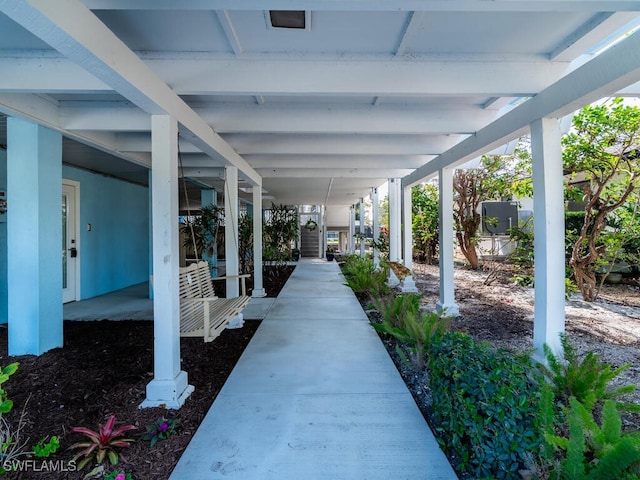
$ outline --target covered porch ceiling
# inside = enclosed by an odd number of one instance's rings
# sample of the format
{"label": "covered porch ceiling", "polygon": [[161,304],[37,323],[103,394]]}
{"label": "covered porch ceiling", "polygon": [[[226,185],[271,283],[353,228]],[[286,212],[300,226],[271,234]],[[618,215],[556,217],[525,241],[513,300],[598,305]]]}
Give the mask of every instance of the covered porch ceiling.
{"label": "covered porch ceiling", "polygon": [[[0,0],[0,113],[30,118],[65,134],[63,162],[145,184],[151,161],[151,114],[174,114],[181,125],[180,151],[184,175],[192,180],[193,189],[221,186],[224,165],[239,166],[242,190],[261,182],[266,198],[276,203],[350,205],[390,178],[418,178],[430,161],[439,167],[496,146],[478,140],[476,135],[526,99],[542,93],[590,60],[602,49],[639,24],[640,2],[632,0],[419,0],[181,0],[75,0],[67,2]],[[600,94],[638,95],[637,68],[620,83],[606,85]],[[270,11],[299,10],[300,29],[274,26]],[[6,144],[6,125],[0,119],[0,144]],[[557,105],[564,102],[561,92],[551,98]],[[565,102],[573,105],[576,99],[568,91]]]}

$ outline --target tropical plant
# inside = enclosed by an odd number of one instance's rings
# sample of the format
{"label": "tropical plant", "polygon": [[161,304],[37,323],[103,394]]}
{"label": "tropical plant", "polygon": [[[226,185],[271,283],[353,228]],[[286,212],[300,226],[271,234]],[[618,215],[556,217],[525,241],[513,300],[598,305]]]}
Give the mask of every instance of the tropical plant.
{"label": "tropical plant", "polygon": [[167,419],[163,417],[159,417],[153,424],[146,426],[146,433],[142,436],[142,440],[149,441],[152,449],[158,441],[167,439],[171,434],[175,433],[179,423],[179,419]]}
{"label": "tropical plant", "polygon": [[20,363],[14,362],[0,369],[0,415],[10,412],[13,406],[13,401],[8,398],[6,391],[2,388],[2,384],[4,384],[9,378],[12,375],[16,372]]}
{"label": "tropical plant", "polygon": [[[599,356],[592,351],[588,352],[581,361],[578,357],[574,348],[565,334],[561,332],[560,337],[561,352],[557,356],[545,343],[544,352],[547,366],[541,365],[543,373],[553,386],[554,394],[561,404],[567,406],[571,397],[575,398],[590,411],[607,400],[616,399],[635,390],[635,385],[627,385],[613,389],[609,387],[609,383],[631,366],[630,362],[614,369],[610,364],[599,361]],[[640,406],[626,403],[618,403],[618,407],[640,411]]]}
{"label": "tropical plant", "polygon": [[292,259],[292,249],[295,243],[299,238],[299,215],[296,208],[284,205],[273,205],[271,209],[265,212],[265,218],[263,224],[263,256],[264,260],[270,262],[271,267],[267,272],[270,281],[276,282],[281,278],[285,277],[287,273],[287,263]]}
{"label": "tropical plant", "polygon": [[602,418],[600,427],[595,421],[592,412],[574,397],[570,397],[566,414],[568,426],[568,437],[547,432],[544,437],[548,446],[543,450],[548,453],[553,451],[559,458],[549,456],[545,458],[551,466],[552,473],[556,464],[558,478],[569,480],[622,479],[638,479],[640,474],[640,432],[622,433],[621,418],[614,401],[610,400],[605,401],[602,411]]}
{"label": "tropical plant", "polygon": [[119,471],[113,471],[104,477],[104,480],[133,480],[133,478],[131,474]]}
{"label": "tropical plant", "polygon": [[436,312],[421,312],[419,308],[420,296],[411,294],[397,297],[392,301],[386,304],[379,302],[378,307],[382,314],[382,322],[371,322],[375,330],[381,333],[392,335],[400,342],[406,344],[409,351],[409,357],[413,366],[419,370],[424,369],[426,360],[430,352],[432,343],[436,341],[446,330],[449,320],[448,318]]}
{"label": "tropical plant", "polygon": [[35,457],[40,458],[47,458],[58,450],[60,446],[59,440],[57,436],[52,436],[48,441],[44,438],[40,439],[37,444],[33,448],[33,452]]}
{"label": "tropical plant", "polygon": [[412,228],[413,234],[414,250],[418,256],[424,259],[430,265],[437,254],[439,243],[439,215],[438,200],[439,194],[437,186],[430,184],[423,184],[412,187]]}
{"label": "tropical plant", "polygon": [[136,429],[134,425],[126,425],[114,430],[115,422],[115,415],[111,415],[104,425],[99,425],[99,429],[97,432],[84,427],[76,427],[72,428],[72,432],[82,434],[88,437],[86,441],[76,443],[69,448],[72,449],[83,449],[73,458],[74,462],[81,458],[77,468],[82,469],[89,463],[93,461],[100,465],[107,459],[113,465],[117,464],[119,459],[117,449],[122,448],[129,447],[134,440],[129,438],[122,438],[124,433]]}
{"label": "tropical plant", "polygon": [[239,220],[238,230],[239,246],[238,252],[240,267],[240,274],[252,273],[254,267],[253,263],[253,217],[248,214],[241,214]]}
{"label": "tropical plant", "polygon": [[387,294],[389,288],[387,284],[388,271],[388,267],[383,266],[377,270],[372,259],[367,257],[362,257],[358,255],[351,255],[346,258],[345,264],[341,267],[346,280],[345,285],[349,286],[356,294],[360,294],[365,296],[371,301]]}
{"label": "tropical plant", "polygon": [[200,215],[185,218],[180,228],[184,238],[184,245],[189,251],[193,251],[194,256],[204,259],[213,267],[213,263],[218,254],[218,245],[224,245],[223,231],[224,219],[224,208],[212,204],[202,207]]}
{"label": "tropical plant", "polygon": [[[623,104],[623,99],[617,98],[608,102],[596,105],[589,105],[580,110],[573,118],[573,130],[562,139],[564,168],[575,176],[580,175],[590,185],[584,193],[585,211],[584,220],[573,247],[570,263],[573,268],[576,283],[584,299],[592,302],[597,296],[597,280],[594,265],[607,251],[607,246],[600,240],[607,228],[609,216],[629,201],[632,193],[640,188],[640,155],[638,147],[640,140],[640,108]],[[615,252],[608,251],[609,256],[614,256]]]}
{"label": "tropical plant", "polygon": [[13,401],[9,399],[7,392],[1,387],[18,369],[20,363],[14,362],[0,369],[0,458],[2,458],[2,464],[0,464],[0,475],[5,473],[10,469],[10,465],[21,456],[27,454],[22,450],[27,446],[27,441],[21,441],[21,432],[24,425],[26,412],[23,408],[16,427],[12,427],[5,417],[13,408]]}

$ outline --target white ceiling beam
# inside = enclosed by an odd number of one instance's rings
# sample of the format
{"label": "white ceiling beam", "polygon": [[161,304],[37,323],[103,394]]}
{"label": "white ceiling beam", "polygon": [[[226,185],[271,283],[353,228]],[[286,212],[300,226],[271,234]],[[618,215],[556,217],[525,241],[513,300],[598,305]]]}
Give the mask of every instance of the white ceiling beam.
{"label": "white ceiling beam", "polygon": [[[199,57],[186,53],[173,53],[164,58],[153,58],[142,55],[144,64],[159,75],[179,95],[252,95],[260,102],[260,97],[271,95],[329,95],[384,96],[473,95],[501,97],[506,96],[526,96],[537,91],[565,74],[569,66],[568,62],[551,62],[541,57],[522,56],[493,58],[483,56],[433,59],[418,58],[395,60],[387,58],[348,61],[333,59],[294,58],[277,60],[259,57],[248,59]],[[18,58],[13,55],[0,58],[0,91],[18,91],[89,93],[112,92],[112,88],[79,67],[73,61],[61,58],[36,58],[29,56]]]}
{"label": "white ceiling beam", "polygon": [[191,167],[185,166],[178,171],[181,176],[192,178],[212,178],[225,179],[225,167]]}
{"label": "white ceiling beam", "polygon": [[382,134],[349,136],[338,134],[312,135],[297,134],[244,134],[230,133],[223,136],[242,155],[258,154],[305,154],[326,155],[339,154],[350,155],[367,154],[390,155],[419,155],[440,153],[450,148],[461,140],[464,136],[452,134],[446,135],[388,135]]}
{"label": "white ceiling beam", "polygon": [[[606,11],[622,10],[640,11],[640,1],[636,0],[495,0],[489,1],[467,0],[303,0],[271,0],[267,7],[274,10],[360,11],[468,11],[512,12]],[[90,9],[128,9],[143,10],[147,9],[182,10],[265,10],[264,0],[182,0],[178,3],[174,0],[83,0]]]}
{"label": "white ceiling beam", "polygon": [[[351,168],[389,169],[394,168],[414,169],[421,166],[434,157],[425,155],[392,155],[332,155],[328,156],[320,155],[247,155],[246,159],[254,169],[265,168]],[[184,167],[204,168],[213,166],[210,158],[202,154],[184,154],[181,159]]]}
{"label": "white ceiling beam", "polygon": [[63,3],[44,0],[0,0],[0,11],[63,54],[80,65],[93,75],[149,114],[168,114],[175,118],[198,143],[199,147],[207,154],[219,157],[229,165],[235,166],[256,183],[260,182],[259,177],[242,158],[172,91],[170,87],[148,67],[87,8],[78,0],[69,0]]}
{"label": "white ceiling beam", "polygon": [[608,11],[596,14],[584,25],[567,38],[550,53],[550,60],[557,61],[570,61],[584,53],[605,38],[609,37],[611,33],[627,25],[634,20],[638,16],[638,12],[617,12]]}
{"label": "white ceiling beam", "polygon": [[100,131],[104,130],[120,132],[138,132],[151,130],[151,118],[149,114],[134,106],[74,107],[63,107],[60,108],[60,121],[62,126],[68,130],[77,130]]}
{"label": "white ceiling beam", "polygon": [[[117,148],[119,151],[130,152],[151,152],[151,136],[150,132],[132,131],[134,132],[120,132],[115,134]],[[179,137],[179,142],[178,149],[180,153],[200,153],[202,151],[182,137]]]}
{"label": "white ceiling beam", "polygon": [[431,59],[427,58],[393,59],[351,59],[345,60],[309,58],[293,56],[288,59],[268,59],[264,57],[233,59],[200,58],[196,59],[174,56],[170,58],[144,58],[145,62],[181,95],[225,94],[230,95],[331,95],[382,96],[471,95],[498,96],[526,96],[536,92],[565,74],[569,66],[568,62],[550,62],[546,57],[520,56],[496,58],[479,56]]}
{"label": "white ceiling beam", "polygon": [[6,115],[26,119],[60,132],[66,137],[133,163],[150,168],[150,156],[143,152],[133,153],[123,152],[118,149],[116,136],[110,132],[99,132],[73,131],[65,129],[61,122],[59,107],[48,99],[29,94],[0,94],[0,112]]}
{"label": "white ceiling beam", "polygon": [[590,103],[619,91],[640,80],[640,32],[637,32],[594,58],[519,106],[515,108],[450,149],[403,179],[403,187],[414,185],[437,173],[440,169],[458,165],[472,158],[499,146],[527,132],[531,123],[540,118],[560,118],[577,110]]}
{"label": "white ceiling beam", "polygon": [[637,82],[629,86],[625,88],[616,93],[622,96],[626,96],[635,97],[635,96],[640,97],[640,82]]}
{"label": "white ceiling beam", "polygon": [[[222,135],[228,143],[246,159],[251,155],[378,155],[429,155],[438,154],[450,148],[461,140],[463,136],[451,134],[445,135],[366,135],[348,136],[340,134],[309,135],[299,134],[242,134],[232,133]],[[117,150],[125,152],[150,152],[151,144],[150,133],[134,132],[116,133]],[[181,137],[178,149],[184,154],[200,153],[201,151]]]}
{"label": "white ceiling beam", "polygon": [[[443,134],[454,132],[464,134],[473,133],[497,116],[498,112],[481,108],[454,108],[450,109],[414,108],[403,106],[385,105],[374,107],[365,105],[334,107],[300,105],[296,107],[225,104],[209,108],[195,108],[196,113],[219,133],[286,133],[309,134],[314,133],[353,134]],[[84,107],[61,107],[61,123],[66,129],[132,131],[147,131],[151,128],[148,115],[133,107],[102,107],[98,108]]]}
{"label": "white ceiling beam", "polygon": [[266,168],[257,170],[263,178],[345,178],[374,179],[401,178],[411,173],[414,169],[403,169],[399,168],[379,169],[374,170],[365,168],[363,169],[351,168],[340,169],[330,168],[314,168],[310,169],[304,168]]}
{"label": "white ceiling beam", "polygon": [[38,58],[26,56],[23,52],[0,56],[0,92],[13,92],[52,93],[108,93],[114,90],[78,65],[65,58],[48,57]]}
{"label": "white ceiling beam", "polygon": [[301,168],[370,169],[415,169],[420,167],[436,156],[419,155],[395,156],[381,155],[333,155],[329,156],[311,155],[278,156],[260,155],[252,155],[247,157],[247,161],[256,169],[265,168]]}
{"label": "white ceiling beam", "polygon": [[311,107],[301,106],[297,108],[253,106],[231,107],[222,106],[209,109],[196,109],[203,118],[221,133],[298,133],[302,134],[317,133],[350,134],[437,134],[453,132],[462,133],[473,133],[487,123],[496,118],[497,112],[476,108],[444,109],[438,110],[431,108],[408,108],[404,106],[358,106],[352,105],[345,107]]}
{"label": "white ceiling beam", "polygon": [[409,43],[414,35],[419,32],[421,23],[425,15],[425,12],[412,12],[408,20],[404,30],[401,36],[401,39],[396,49],[395,56],[401,56],[405,54]]}
{"label": "white ceiling beam", "polygon": [[227,11],[217,11],[216,13],[219,21],[224,31],[230,46],[233,50],[234,54],[238,56],[243,54],[243,49],[235,29],[229,15]]}

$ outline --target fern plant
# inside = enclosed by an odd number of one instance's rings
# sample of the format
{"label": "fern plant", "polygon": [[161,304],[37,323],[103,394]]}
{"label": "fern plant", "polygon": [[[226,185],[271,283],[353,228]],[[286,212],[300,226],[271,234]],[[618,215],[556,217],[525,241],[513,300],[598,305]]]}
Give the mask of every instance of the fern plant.
{"label": "fern plant", "polygon": [[[560,337],[562,349],[562,357],[556,356],[548,345],[544,345],[544,350],[547,366],[542,368],[545,375],[551,382],[554,387],[554,392],[557,398],[564,406],[568,405],[569,397],[574,397],[589,411],[593,411],[596,405],[610,399],[616,399],[623,395],[634,391],[636,387],[632,384],[613,389],[608,388],[608,383],[630,367],[630,362],[614,369],[610,364],[599,361],[599,356],[593,352],[589,352],[581,361],[565,334],[561,333]],[[640,405],[618,402],[618,407],[636,411],[640,411]]]}
{"label": "fern plant", "polygon": [[415,294],[405,294],[400,296],[389,295],[376,298],[373,303],[380,314],[382,318],[383,323],[387,322],[397,327],[402,327],[404,316],[417,316],[419,313],[421,295]]}
{"label": "fern plant", "polygon": [[349,287],[357,294],[366,295],[369,299],[373,300],[387,294],[389,290],[387,283],[388,269],[384,268],[376,269],[375,265],[372,259],[355,255],[348,257],[346,262],[342,269],[343,274],[346,280],[345,284]]}
{"label": "fern plant", "polygon": [[622,432],[620,415],[613,400],[606,400],[603,405],[601,426],[597,425],[590,410],[583,405],[574,397],[570,397],[567,418],[569,429],[568,438],[546,432],[544,436],[546,443],[561,454],[559,466],[558,478],[569,480],[614,480],[639,478],[640,473],[640,432],[626,433]]}
{"label": "fern plant", "polygon": [[425,366],[425,359],[429,352],[430,346],[435,339],[446,331],[449,319],[435,312],[424,313],[419,311],[419,295],[405,295],[397,298],[387,305],[387,309],[382,312],[382,323],[372,322],[372,326],[379,332],[392,335],[400,342],[407,344],[410,353],[411,361],[415,368],[422,370]]}

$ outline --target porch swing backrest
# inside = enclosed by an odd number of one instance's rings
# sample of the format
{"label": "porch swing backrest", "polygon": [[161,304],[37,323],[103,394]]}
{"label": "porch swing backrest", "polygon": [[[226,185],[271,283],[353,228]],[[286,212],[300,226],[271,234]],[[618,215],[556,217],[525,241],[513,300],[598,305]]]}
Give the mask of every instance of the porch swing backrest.
{"label": "porch swing backrest", "polygon": [[201,264],[206,264],[206,262],[196,262],[181,270],[180,281],[180,298],[217,298],[212,283],[208,267],[203,269]]}

